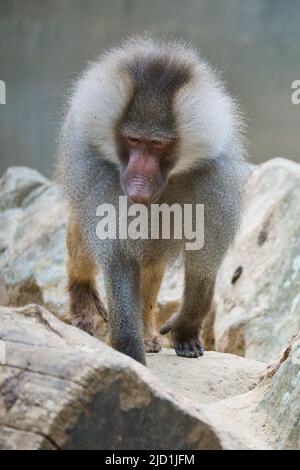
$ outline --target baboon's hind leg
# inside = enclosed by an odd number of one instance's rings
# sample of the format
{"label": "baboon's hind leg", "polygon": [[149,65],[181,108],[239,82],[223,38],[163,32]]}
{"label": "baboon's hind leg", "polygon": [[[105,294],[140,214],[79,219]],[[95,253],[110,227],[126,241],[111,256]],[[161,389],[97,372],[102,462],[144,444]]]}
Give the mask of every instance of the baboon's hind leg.
{"label": "baboon's hind leg", "polygon": [[146,352],[160,352],[164,340],[157,331],[156,322],[157,310],[157,298],[164,272],[165,266],[162,264],[148,264],[142,266],[141,273],[141,297],[143,321],[144,341]]}
{"label": "baboon's hind leg", "polygon": [[68,288],[70,304],[70,319],[72,324],[91,334],[94,333],[95,322],[97,315],[101,315],[106,320],[107,314],[97,291],[96,282],[96,278],[98,270],[96,266],[93,262],[85,244],[80,224],[76,216],[72,213],[69,220],[67,235],[68,260],[67,264],[68,278]]}

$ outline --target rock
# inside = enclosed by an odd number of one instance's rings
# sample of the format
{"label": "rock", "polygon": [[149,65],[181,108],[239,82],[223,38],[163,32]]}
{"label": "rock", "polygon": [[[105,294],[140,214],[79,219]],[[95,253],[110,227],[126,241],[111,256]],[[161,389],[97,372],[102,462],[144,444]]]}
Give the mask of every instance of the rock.
{"label": "rock", "polygon": [[36,188],[48,182],[46,181],[48,180],[35,170],[24,167],[9,167],[0,181],[0,192],[1,196],[0,203],[0,210],[6,210],[12,208],[19,207],[29,194]]}
{"label": "rock", "polygon": [[270,386],[263,397],[259,406],[267,411],[269,423],[273,430],[276,437],[276,448],[281,449],[300,449],[300,334],[298,334],[283,351],[275,364],[270,366],[264,378],[267,380],[271,377],[272,381]]}
{"label": "rock", "polygon": [[229,423],[228,433],[232,428],[238,434],[241,442],[247,442],[248,447],[252,449],[300,449],[300,334],[291,341],[280,355],[279,359],[266,368],[264,363],[239,357],[226,353],[208,352],[198,361],[189,361],[184,358],[174,356],[172,351],[166,350],[157,355],[148,355],[148,363],[150,368],[160,379],[162,384],[167,386],[182,396],[188,398],[195,404],[200,404],[217,428],[224,428],[224,423]]}
{"label": "rock", "polygon": [[262,374],[266,367],[264,363],[244,358],[230,354],[225,354],[212,351],[206,352],[202,358],[198,361],[189,360],[175,355],[173,350],[165,349],[159,354],[149,354],[147,357],[147,362],[150,369],[158,376],[162,383],[166,385],[171,389],[197,403],[209,404],[234,396],[247,392],[256,384],[260,375]]}
{"label": "rock", "polygon": [[218,277],[216,289],[216,317],[214,328],[216,350],[223,352],[229,352],[262,361],[272,361],[291,337],[300,330],[300,234],[300,164],[279,158],[264,163],[254,170],[246,185],[245,211],[242,225],[234,246],[225,258]]}
{"label": "rock", "polygon": [[173,351],[165,350],[161,353],[148,355],[148,369],[78,329],[65,324],[41,306],[30,305],[23,308],[0,307],[1,345],[5,345],[6,359],[0,367],[0,449],[149,449],[156,450],[179,449],[263,449],[299,447],[299,339],[290,346],[278,363],[267,369],[265,364],[224,353],[211,352],[198,359],[178,358]]}
{"label": "rock", "polygon": [[8,305],[9,301],[9,299],[8,295],[4,278],[1,275],[0,277],[0,305]]}
{"label": "rock", "polygon": [[0,269],[9,305],[23,305],[29,302],[39,302],[51,309],[58,315],[64,315],[66,308],[65,275],[65,265],[66,255],[65,244],[66,208],[59,189],[36,171],[20,167],[11,167],[4,175],[0,181],[0,198],[1,202],[0,223]]}
{"label": "rock", "polygon": [[230,446],[241,445],[238,438],[231,440],[232,436],[223,436],[222,430],[215,429],[208,416],[198,408],[191,406],[189,402],[164,389],[157,378],[143,366],[76,328],[64,324],[42,307],[33,305],[20,309],[0,308],[1,338],[6,347],[6,365],[0,366],[0,448],[5,449],[158,449],[219,449],[224,447],[223,441]]}

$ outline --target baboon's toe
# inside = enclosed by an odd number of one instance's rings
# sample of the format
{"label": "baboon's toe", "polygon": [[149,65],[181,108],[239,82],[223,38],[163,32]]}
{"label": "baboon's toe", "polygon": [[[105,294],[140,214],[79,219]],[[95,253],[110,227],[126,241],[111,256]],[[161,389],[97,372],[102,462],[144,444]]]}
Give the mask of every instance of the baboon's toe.
{"label": "baboon's toe", "polygon": [[177,355],[180,356],[190,358],[196,358],[203,355],[204,353],[204,347],[198,337],[194,337],[194,338],[187,340],[183,341],[179,341],[175,339],[173,340],[174,344],[174,348]]}
{"label": "baboon's toe", "polygon": [[145,346],[145,351],[148,353],[157,353],[161,351],[162,347],[162,340],[158,334],[153,334],[155,335],[147,336],[146,336],[144,340]]}

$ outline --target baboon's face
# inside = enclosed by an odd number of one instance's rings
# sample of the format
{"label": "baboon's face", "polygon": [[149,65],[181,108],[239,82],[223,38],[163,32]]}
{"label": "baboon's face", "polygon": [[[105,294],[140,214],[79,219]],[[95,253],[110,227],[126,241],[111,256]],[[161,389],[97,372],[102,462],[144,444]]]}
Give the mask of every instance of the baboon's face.
{"label": "baboon's face", "polygon": [[119,157],[121,161],[121,184],[125,193],[132,201],[146,205],[158,200],[167,182],[169,172],[173,169],[177,162],[177,147],[178,135],[174,110],[174,98],[178,90],[189,81],[191,71],[166,53],[162,56],[146,55],[141,58],[137,57],[125,64],[123,70],[127,73],[132,85],[131,93],[118,123],[117,136],[119,147]]}
{"label": "baboon's face", "polygon": [[126,133],[122,133],[121,138],[121,156],[122,164],[120,181],[125,194],[129,197],[132,202],[141,203],[147,205],[158,199],[164,188],[167,182],[168,173],[173,167],[175,163],[174,152],[174,140],[164,141],[139,135],[129,135]]}

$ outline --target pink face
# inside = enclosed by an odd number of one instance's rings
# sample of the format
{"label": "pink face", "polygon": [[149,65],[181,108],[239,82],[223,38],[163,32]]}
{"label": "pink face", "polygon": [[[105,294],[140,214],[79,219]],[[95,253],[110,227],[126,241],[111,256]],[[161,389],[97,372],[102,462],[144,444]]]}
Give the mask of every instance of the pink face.
{"label": "pink face", "polygon": [[132,202],[139,203],[147,205],[156,200],[163,190],[166,184],[168,173],[174,164],[173,159],[171,156],[173,146],[172,142],[163,142],[150,140],[134,136],[122,135],[123,145],[126,149],[126,163],[123,168],[121,174],[121,184],[125,194],[129,197]]}

